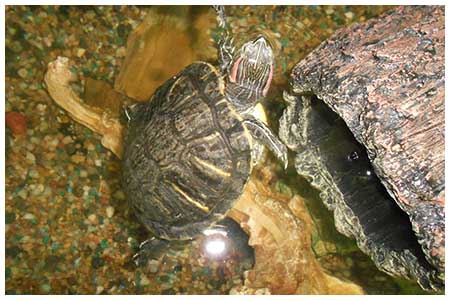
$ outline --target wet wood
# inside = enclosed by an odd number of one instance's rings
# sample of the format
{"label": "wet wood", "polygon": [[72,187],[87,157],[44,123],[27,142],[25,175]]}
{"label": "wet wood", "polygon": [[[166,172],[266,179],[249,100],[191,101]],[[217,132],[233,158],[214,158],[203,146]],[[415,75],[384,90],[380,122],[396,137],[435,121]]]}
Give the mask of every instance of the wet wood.
{"label": "wet wood", "polygon": [[215,61],[216,51],[214,43],[211,39],[209,30],[215,23],[215,16],[213,10],[208,7],[195,7],[179,6],[175,8],[156,7],[151,9],[143,21],[130,35],[127,42],[127,48],[125,60],[115,81],[115,89],[120,92],[138,101],[147,101],[157,88],[188,65],[197,60]]}
{"label": "wet wood", "polygon": [[118,119],[109,117],[109,114],[102,109],[90,106],[84,103],[82,99],[71,89],[70,83],[76,80],[76,76],[70,71],[70,64],[69,59],[63,57],[59,57],[54,61],[49,63],[47,72],[44,79],[49,93],[55,102],[62,108],[69,113],[74,120],[102,136],[101,143],[119,157],[122,155],[122,140],[123,128]]}

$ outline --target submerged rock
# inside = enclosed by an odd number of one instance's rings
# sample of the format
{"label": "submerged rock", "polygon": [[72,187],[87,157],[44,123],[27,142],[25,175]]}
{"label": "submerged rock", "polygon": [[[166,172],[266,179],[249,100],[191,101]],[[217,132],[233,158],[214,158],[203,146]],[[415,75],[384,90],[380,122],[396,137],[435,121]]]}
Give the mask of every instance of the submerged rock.
{"label": "submerged rock", "polygon": [[295,67],[291,75],[292,91],[283,95],[288,104],[280,123],[280,136],[289,147],[297,153],[295,165],[298,173],[308,178],[314,186],[320,190],[322,200],[334,213],[336,226],[340,232],[356,239],[359,247],[372,258],[378,268],[390,274],[417,280],[424,289],[440,290],[444,288],[444,200],[445,196],[444,165],[444,6],[429,6],[423,7],[403,6],[391,11],[376,19],[340,31],[323,43]]}
{"label": "submerged rock", "polygon": [[6,113],[5,118],[6,126],[11,129],[14,135],[17,136],[25,135],[27,130],[27,122],[26,117],[21,113],[12,111]]}

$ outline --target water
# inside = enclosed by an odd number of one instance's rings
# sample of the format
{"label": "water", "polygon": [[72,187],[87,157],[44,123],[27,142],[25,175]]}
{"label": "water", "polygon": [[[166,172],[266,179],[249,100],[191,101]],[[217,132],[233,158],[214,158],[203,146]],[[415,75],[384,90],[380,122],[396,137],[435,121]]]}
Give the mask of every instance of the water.
{"label": "water", "polygon": [[[131,259],[141,241],[148,237],[148,233],[135,220],[129,209],[120,185],[120,161],[100,144],[100,136],[72,120],[68,114],[56,106],[46,91],[42,80],[48,64],[58,56],[67,56],[74,62],[72,69],[79,77],[72,87],[82,96],[87,78],[102,80],[112,86],[123,68],[127,39],[149,12],[163,21],[160,28],[154,27],[155,33],[173,34],[173,40],[159,40],[156,35],[148,38],[153,48],[150,71],[144,88],[136,73],[125,73],[123,82],[138,84],[115,86],[133,98],[143,97],[187,63],[199,59],[215,62],[216,56],[213,40],[217,38],[213,13],[206,7],[179,7],[175,10],[157,8],[116,6],[112,7],[10,6],[6,8],[6,111],[19,113],[6,130],[6,200],[6,249],[5,270],[7,294],[168,294],[176,293],[197,294],[229,294],[231,287],[243,285],[243,273],[254,265],[254,253],[241,241],[245,239],[242,234],[236,243],[241,254],[225,261],[210,259],[201,255],[201,239],[184,248],[170,250],[162,260],[151,262],[147,269],[135,267]],[[388,7],[246,7],[226,9],[239,44],[252,35],[264,34],[269,38],[277,54],[274,82],[265,103],[272,128],[278,128],[277,121],[284,106],[280,92],[286,88],[289,71],[303,57],[338,28],[379,14]],[[321,205],[316,192],[291,171],[287,174],[279,172],[280,179],[272,187],[286,185],[286,189],[303,196],[317,227],[313,236],[314,251],[325,269],[341,278],[358,281],[369,293],[420,293],[416,285],[395,280],[377,270],[352,242],[336,232],[329,212]],[[187,49],[170,56],[172,48]]]}

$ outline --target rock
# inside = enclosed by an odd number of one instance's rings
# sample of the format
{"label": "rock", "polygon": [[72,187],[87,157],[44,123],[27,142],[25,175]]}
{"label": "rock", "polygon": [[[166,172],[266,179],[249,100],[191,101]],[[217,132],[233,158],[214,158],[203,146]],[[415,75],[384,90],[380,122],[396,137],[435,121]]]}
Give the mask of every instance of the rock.
{"label": "rock", "polygon": [[148,269],[150,273],[157,273],[159,268],[159,261],[157,260],[150,260],[147,265]]}
{"label": "rock", "polygon": [[101,294],[104,290],[104,287],[102,286],[97,286],[96,291],[96,295],[97,295]]}
{"label": "rock", "polygon": [[33,153],[29,152],[27,152],[26,155],[26,159],[33,164],[34,164],[36,159]]}
{"label": "rock", "polygon": [[25,78],[24,79],[28,77],[28,73],[27,69],[23,68],[22,68],[18,70],[18,74],[21,78]]}
{"label": "rock", "polygon": [[98,220],[96,215],[94,214],[92,214],[88,216],[88,219],[91,224],[95,224],[94,225],[98,223]]}
{"label": "rock", "polygon": [[22,113],[11,111],[12,112],[7,112],[5,116],[6,126],[11,129],[14,135],[17,136],[21,136],[26,134],[27,130],[27,122],[25,117]]}
{"label": "rock", "polygon": [[106,214],[108,218],[112,218],[112,217],[114,214],[114,207],[110,206],[109,205],[106,209]]}
{"label": "rock", "polygon": [[23,218],[27,220],[34,220],[36,218],[33,214],[29,213],[26,213]]}
{"label": "rock", "polygon": [[76,51],[76,55],[77,57],[81,57],[85,54],[86,50],[82,48],[78,48]]}
{"label": "rock", "polygon": [[72,143],[73,143],[73,140],[71,136],[66,136],[62,139],[62,143],[65,145]]}
{"label": "rock", "polygon": [[425,289],[440,290],[444,288],[444,200],[445,196],[444,159],[444,8],[440,6],[401,6],[375,19],[340,31],[319,46],[295,67],[291,75],[292,91],[284,94],[288,105],[280,122],[280,136],[289,147],[296,152],[296,170],[321,191],[321,199],[334,213],[336,228],[344,234],[355,238],[360,248],[372,258],[378,268],[392,275],[415,279]]}

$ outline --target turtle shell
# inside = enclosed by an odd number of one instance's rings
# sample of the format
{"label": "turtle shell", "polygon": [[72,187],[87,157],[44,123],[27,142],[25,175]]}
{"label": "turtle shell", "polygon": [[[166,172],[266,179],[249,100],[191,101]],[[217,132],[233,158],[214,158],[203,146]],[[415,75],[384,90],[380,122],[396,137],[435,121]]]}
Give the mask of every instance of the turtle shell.
{"label": "turtle shell", "polygon": [[249,176],[251,167],[251,148],[249,135],[242,123],[241,117],[235,112],[225,96],[223,79],[215,68],[208,63],[198,62],[190,65],[159,88],[147,103],[138,104],[131,109],[131,119],[129,123],[124,152],[124,188],[133,209],[139,221],[158,237],[165,239],[190,239],[222,218],[240,196]]}

